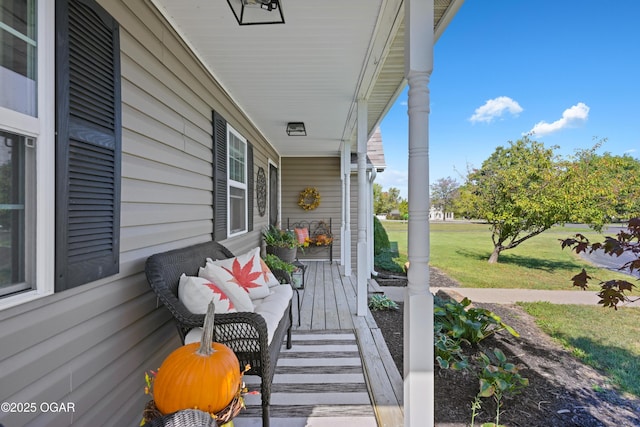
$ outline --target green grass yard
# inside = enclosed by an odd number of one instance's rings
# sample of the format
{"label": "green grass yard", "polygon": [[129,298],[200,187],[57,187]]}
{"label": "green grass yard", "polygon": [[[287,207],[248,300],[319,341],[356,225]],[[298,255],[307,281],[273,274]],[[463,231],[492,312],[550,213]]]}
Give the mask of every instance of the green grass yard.
{"label": "green grass yard", "polygon": [[541,302],[539,303],[519,303],[527,312],[536,318],[536,322],[542,330],[558,341],[580,359],[586,363],[605,373],[616,387],[640,397],[640,326],[640,308],[621,308],[616,311],[593,306],[561,305]]}
{"label": "green grass yard", "polygon": [[[555,227],[526,241],[516,248],[502,252],[497,264],[490,265],[487,261],[493,249],[490,230],[487,224],[460,222],[431,223],[430,244],[430,263],[461,283],[462,287],[493,288],[512,288],[558,290],[579,289],[572,286],[571,277],[585,268],[591,277],[606,280],[616,277],[628,277],[615,272],[597,268],[582,259],[568,249],[562,250],[559,240],[573,235],[578,232],[582,233],[593,239],[598,239],[602,237],[588,228]],[[390,241],[397,242],[400,255],[397,262],[404,263],[407,259],[407,223],[398,221],[382,221],[383,225],[387,231]]]}
{"label": "green grass yard", "polygon": [[[460,282],[463,287],[546,289],[580,289],[572,286],[570,278],[585,268],[592,277],[604,280],[615,277],[629,277],[594,267],[567,249],[562,250],[559,241],[580,232],[593,241],[601,241],[602,237],[588,228],[555,227],[525,242],[516,248],[502,253],[498,264],[490,265],[487,261],[492,250],[490,230],[487,224],[453,222],[449,223],[432,223],[430,229],[431,264]],[[640,308],[622,308],[616,311],[598,306],[558,305],[547,303],[521,303],[522,307],[534,317],[541,328],[586,363],[605,373],[613,385],[640,397]],[[397,242],[400,255],[398,260],[403,263],[407,257],[407,222],[382,221],[391,241]],[[591,289],[596,290],[596,280]]]}

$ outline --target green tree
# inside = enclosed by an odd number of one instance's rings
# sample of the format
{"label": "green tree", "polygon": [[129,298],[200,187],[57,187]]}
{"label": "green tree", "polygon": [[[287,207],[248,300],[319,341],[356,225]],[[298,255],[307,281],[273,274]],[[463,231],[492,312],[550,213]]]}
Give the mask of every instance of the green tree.
{"label": "green tree", "polygon": [[[640,254],[637,249],[640,244],[640,217],[630,218],[626,230],[620,231],[615,237],[607,236],[603,242],[591,242],[583,234],[576,234],[574,238],[568,238],[561,241],[562,248],[568,247],[577,253],[585,252],[589,254],[601,249],[606,255],[619,257],[625,253],[630,254],[630,259],[622,264],[619,269],[630,274],[640,271]],[[631,298],[624,292],[632,292],[636,285],[626,280],[613,279],[605,281],[600,279],[599,304],[616,309],[619,304],[627,302],[635,302],[640,298]],[[573,285],[586,290],[589,282],[593,278],[587,274],[584,268],[582,272],[572,277]]]}
{"label": "green tree", "polygon": [[400,202],[400,190],[396,188],[391,187],[388,191],[384,192],[381,185],[375,182],[373,186],[374,204],[374,212],[376,215],[381,214],[387,214],[393,210],[393,209],[397,209]]}
{"label": "green tree", "polygon": [[408,219],[408,211],[409,213],[408,200],[406,199],[402,199],[399,204],[398,207],[402,219]]}
{"label": "green tree", "polygon": [[581,153],[572,161],[561,160],[554,153],[555,147],[547,148],[541,143],[525,137],[515,142],[510,142],[508,147],[498,147],[490,157],[484,161],[480,169],[470,171],[465,184],[461,188],[460,205],[468,216],[486,220],[491,226],[494,249],[488,263],[496,263],[501,252],[516,247],[521,243],[543,232],[556,224],[571,221],[586,222],[596,229],[601,229],[607,217],[599,198],[609,187],[603,177],[608,175],[603,171],[601,177],[585,176],[580,173],[594,169],[583,162],[588,156],[586,151]]}
{"label": "green tree", "polygon": [[[444,213],[453,211],[455,201],[458,196],[458,190],[460,185],[456,180],[449,176],[447,177],[438,179],[430,186],[431,192],[431,205],[440,210]],[[444,219],[446,219],[445,215]]]}
{"label": "green tree", "polygon": [[382,185],[378,183],[374,183],[373,186],[373,196],[374,214],[378,215],[379,214],[388,213],[381,210],[383,209],[382,202]]}
{"label": "green tree", "polygon": [[616,156],[609,153],[599,155],[594,152],[606,140],[601,140],[592,149],[578,151],[571,161],[566,163],[569,184],[567,188],[570,200],[579,201],[580,206],[578,218],[584,222],[600,224],[608,221],[626,219],[640,215],[640,161],[628,155]]}

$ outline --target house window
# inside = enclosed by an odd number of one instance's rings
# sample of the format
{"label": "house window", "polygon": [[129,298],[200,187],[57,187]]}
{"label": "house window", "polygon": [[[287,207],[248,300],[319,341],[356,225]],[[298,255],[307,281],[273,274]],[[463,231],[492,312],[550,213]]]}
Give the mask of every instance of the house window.
{"label": "house window", "polygon": [[[115,273],[118,267],[119,191],[120,91],[118,24],[93,0],[1,0],[0,5],[0,309],[13,306]],[[95,258],[86,243],[101,250],[109,265]],[[103,218],[96,211],[110,213],[109,221],[95,221]],[[91,216],[84,215],[80,208],[90,204]],[[84,272],[71,263],[77,261],[87,267]],[[110,128],[114,143],[104,138]],[[86,99],[91,103],[91,109],[81,102]],[[100,139],[91,146],[91,137]],[[100,64],[107,64],[105,69],[97,69]],[[107,84],[96,80],[100,78],[107,79]],[[95,228],[84,227],[90,222]]]}
{"label": "house window", "polygon": [[[6,308],[51,293],[53,289],[53,224],[48,215],[54,208],[54,108],[51,102],[54,85],[54,3],[46,0],[2,0],[0,11],[0,308]],[[49,93],[49,103],[45,98]]]}
{"label": "house window", "polygon": [[228,158],[227,172],[228,194],[229,199],[228,206],[228,236],[230,237],[247,231],[247,217],[248,213],[247,204],[248,200],[247,173],[247,141],[237,131],[227,124]]}
{"label": "house window", "polygon": [[35,191],[35,147],[33,139],[9,132],[0,131],[0,297],[32,289],[34,278],[33,262],[35,255]]}
{"label": "house window", "polygon": [[4,0],[0,12],[0,106],[31,116],[37,116],[37,40],[36,36],[37,24],[37,13],[35,0]]}

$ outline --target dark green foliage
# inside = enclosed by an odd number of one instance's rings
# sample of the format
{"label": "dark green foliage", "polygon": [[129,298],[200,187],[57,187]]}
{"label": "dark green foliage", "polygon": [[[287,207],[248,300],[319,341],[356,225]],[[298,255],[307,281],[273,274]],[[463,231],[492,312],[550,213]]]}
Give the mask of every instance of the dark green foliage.
{"label": "dark green foliage", "polygon": [[368,308],[373,311],[384,310],[397,310],[399,307],[397,303],[390,299],[384,294],[373,294],[369,299]]}
{"label": "dark green foliage", "polygon": [[443,328],[444,324],[436,324],[434,327],[434,340],[435,358],[441,368],[446,369],[461,370],[469,367],[468,360],[462,351],[461,340],[450,336]]}
{"label": "dark green foliage", "polygon": [[[603,243],[596,242],[592,243],[583,234],[576,234],[574,238],[561,239],[562,248],[568,247],[579,255],[581,252],[590,253],[601,249],[605,254],[618,257],[625,253],[629,254],[634,258],[623,263],[618,270],[631,273],[640,271],[640,253],[638,249],[640,242],[640,217],[630,218],[626,230],[620,231],[616,237],[606,237]],[[617,309],[618,305],[623,303],[638,300],[629,298],[625,292],[632,292],[636,285],[626,280],[610,280],[608,281],[600,281],[599,303],[606,307]],[[571,278],[573,285],[586,291],[591,278],[583,267],[582,272]]]}
{"label": "dark green foliage", "polygon": [[[519,337],[518,333],[505,323],[494,313],[486,309],[471,307],[471,301],[466,298],[459,304],[457,301],[435,297],[434,298],[434,344],[435,358],[441,368],[458,370],[471,368],[468,358],[463,354],[462,344],[473,345],[501,330],[506,330],[515,337]],[[497,405],[496,422],[486,424],[482,426],[500,426],[499,419],[502,409],[502,398],[512,396],[528,385],[528,380],[520,376],[518,372],[520,368],[513,364],[508,362],[503,352],[495,348],[491,357],[484,353],[480,352],[479,357],[480,370],[477,374],[480,381],[480,389],[472,404],[471,426],[473,427],[475,418],[482,406],[482,398],[493,397]]]}
{"label": "dark green foliage", "polygon": [[377,268],[392,272],[399,273],[404,273],[404,268],[396,262],[393,258],[393,253],[388,249],[383,251],[379,254],[374,257],[374,264]]}
{"label": "dark green foliage", "polygon": [[293,231],[289,230],[281,230],[271,224],[269,227],[265,229],[262,233],[263,238],[267,246],[281,247],[288,248],[296,248],[301,246]]}
{"label": "dark green foliage", "polygon": [[383,251],[390,248],[390,244],[387,232],[386,231],[378,218],[374,216],[373,224],[374,226],[374,255],[379,255]]}
{"label": "dark green foliage", "polygon": [[292,273],[296,268],[293,264],[286,262],[282,260],[277,256],[273,254],[267,254],[264,258],[265,263],[269,268],[271,270],[282,270],[288,273]]}
{"label": "dark green foliage", "polygon": [[519,334],[512,328],[503,322],[499,316],[489,310],[481,308],[470,307],[471,301],[466,297],[461,303],[451,300],[444,300],[437,297],[434,301],[434,325],[441,325],[444,330],[448,331],[448,334],[454,338],[458,338],[472,344],[476,344],[492,334],[502,330],[506,330],[515,337],[519,337]]}
{"label": "dark green foliage", "polygon": [[522,377],[519,373],[520,367],[508,362],[502,350],[495,348],[492,357],[482,352],[479,355],[482,368],[478,376],[480,383],[480,389],[472,406],[473,411],[472,418],[472,427],[477,410],[481,408],[480,398],[484,398],[493,397],[496,404],[496,410],[495,423],[485,423],[482,427],[500,427],[499,421],[502,411],[503,397],[511,397],[517,394],[525,387],[529,385],[529,380]]}

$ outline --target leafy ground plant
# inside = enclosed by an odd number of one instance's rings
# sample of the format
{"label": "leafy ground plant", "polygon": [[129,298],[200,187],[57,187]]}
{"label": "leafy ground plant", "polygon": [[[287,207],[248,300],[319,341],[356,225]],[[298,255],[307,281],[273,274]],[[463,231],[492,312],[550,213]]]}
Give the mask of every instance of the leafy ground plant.
{"label": "leafy ground plant", "polygon": [[499,349],[495,348],[491,357],[484,352],[480,352],[479,356],[482,368],[479,374],[480,389],[472,404],[472,418],[471,425],[473,427],[476,414],[481,406],[480,398],[493,398],[496,404],[496,410],[495,423],[485,423],[481,427],[500,427],[499,423],[503,402],[503,398],[511,397],[520,392],[524,387],[528,386],[529,382],[527,378],[523,378],[519,373],[520,368],[514,364],[509,362],[503,352]]}
{"label": "leafy ground plant", "polygon": [[448,331],[451,336],[465,341],[471,344],[476,344],[491,335],[501,330],[505,330],[515,337],[519,336],[515,330],[501,320],[501,318],[491,311],[481,308],[471,307],[471,302],[468,298],[464,298],[460,303],[453,300],[446,300],[436,297],[434,300],[434,323],[441,326],[442,330]]}
{"label": "leafy ground plant", "polygon": [[460,339],[453,338],[444,330],[442,324],[438,325],[435,325],[434,336],[434,342],[435,358],[441,368],[446,369],[461,370],[469,367],[468,359],[463,353]]}
{"label": "leafy ground plant", "polygon": [[[460,302],[434,297],[434,344],[435,358],[441,368],[457,370],[471,368],[470,364],[462,349],[463,343],[476,346],[479,342],[499,331],[505,330],[515,337],[519,337],[518,333],[511,327],[502,321],[499,316],[487,309],[473,307],[470,300],[466,298]],[[491,358],[483,352],[479,352],[480,370],[477,374],[480,381],[480,389],[472,403],[472,412],[471,423],[473,427],[477,412],[482,408],[482,398],[493,397],[496,404],[496,412],[495,423],[483,424],[483,427],[500,427],[499,422],[503,397],[512,395],[528,384],[528,380],[519,375],[517,366],[508,362],[503,352],[499,349],[494,349]]]}
{"label": "leafy ground plant", "polygon": [[398,304],[383,294],[373,294],[369,299],[368,308],[373,311],[382,310],[398,310]]}

